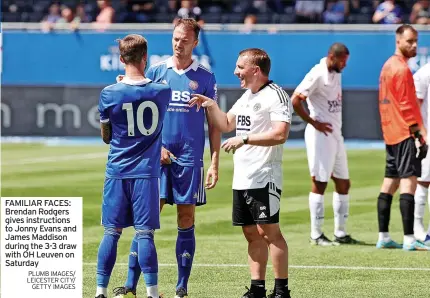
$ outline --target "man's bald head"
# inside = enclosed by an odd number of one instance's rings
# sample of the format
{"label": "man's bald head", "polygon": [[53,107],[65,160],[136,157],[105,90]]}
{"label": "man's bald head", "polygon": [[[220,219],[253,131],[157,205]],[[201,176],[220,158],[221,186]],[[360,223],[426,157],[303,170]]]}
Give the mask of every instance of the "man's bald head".
{"label": "man's bald head", "polygon": [[347,61],[349,57],[349,51],[347,47],[343,44],[341,43],[333,43],[329,49],[327,59],[327,63],[329,71],[334,71],[340,73],[346,66]]}
{"label": "man's bald head", "polygon": [[349,50],[344,44],[340,43],[333,43],[329,49],[329,54],[331,54],[335,57],[337,57],[349,55]]}

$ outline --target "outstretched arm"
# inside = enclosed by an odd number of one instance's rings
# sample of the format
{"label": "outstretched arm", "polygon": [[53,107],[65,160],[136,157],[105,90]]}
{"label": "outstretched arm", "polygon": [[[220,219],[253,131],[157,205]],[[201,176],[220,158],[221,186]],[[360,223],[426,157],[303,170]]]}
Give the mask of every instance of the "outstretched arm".
{"label": "outstretched arm", "polygon": [[225,133],[230,132],[234,130],[236,126],[235,120],[236,116],[230,113],[226,113],[221,110],[215,100],[209,98],[203,95],[198,94],[194,94],[192,99],[190,101],[190,107],[197,105],[197,110],[199,110],[201,106],[205,108],[213,124],[220,132]]}

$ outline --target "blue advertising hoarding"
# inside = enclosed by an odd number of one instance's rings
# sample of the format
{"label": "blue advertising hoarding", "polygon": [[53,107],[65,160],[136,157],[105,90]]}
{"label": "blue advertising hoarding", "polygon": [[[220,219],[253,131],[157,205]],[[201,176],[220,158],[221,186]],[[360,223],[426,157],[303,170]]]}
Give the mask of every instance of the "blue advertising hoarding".
{"label": "blue advertising hoarding", "polygon": [[[248,34],[233,32],[206,32],[202,43],[196,51],[196,56],[201,63],[215,72],[219,86],[225,88],[238,87],[239,83],[233,72],[239,50],[250,47],[257,47],[265,49],[272,59],[271,79],[286,88],[294,88],[312,66],[325,56],[330,45],[334,42],[342,42],[348,46],[351,54],[343,78],[344,89],[357,90],[374,90],[378,88],[378,79],[381,67],[394,50],[395,41],[393,32],[385,31],[355,31],[347,32],[325,31],[292,32],[272,34],[263,32]],[[131,32],[56,32],[52,33],[13,31],[5,31],[3,35],[3,85],[33,85],[62,86],[66,85],[85,86],[99,86],[111,84],[117,75],[123,72],[115,40]],[[171,32],[161,31],[139,32],[148,39],[150,63],[156,63],[171,54]],[[418,56],[410,61],[411,70],[415,71],[419,66],[429,61],[430,32],[420,32]]]}

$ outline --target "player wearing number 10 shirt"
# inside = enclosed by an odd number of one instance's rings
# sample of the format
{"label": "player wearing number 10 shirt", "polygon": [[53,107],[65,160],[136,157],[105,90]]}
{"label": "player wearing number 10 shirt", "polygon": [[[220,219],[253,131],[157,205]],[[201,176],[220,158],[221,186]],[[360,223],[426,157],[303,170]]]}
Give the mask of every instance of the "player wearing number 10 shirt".
{"label": "player wearing number 10 shirt", "polygon": [[100,96],[99,107],[102,135],[104,142],[110,144],[103,193],[102,216],[102,224],[104,228],[104,235],[98,251],[97,280],[96,298],[107,298],[106,290],[116,257],[117,244],[123,228],[134,226],[138,245],[138,262],[147,283],[148,297],[158,298],[158,264],[156,251],[153,238],[155,230],[160,228],[159,186],[160,172],[160,159],[162,143],[162,130],[163,122],[171,95],[171,89],[167,85],[156,83],[145,77],[143,71],[146,65],[147,57],[147,44],[145,39],[139,35],[132,34],[119,41],[120,47],[121,61],[125,63],[126,75],[122,81],[103,89]]}

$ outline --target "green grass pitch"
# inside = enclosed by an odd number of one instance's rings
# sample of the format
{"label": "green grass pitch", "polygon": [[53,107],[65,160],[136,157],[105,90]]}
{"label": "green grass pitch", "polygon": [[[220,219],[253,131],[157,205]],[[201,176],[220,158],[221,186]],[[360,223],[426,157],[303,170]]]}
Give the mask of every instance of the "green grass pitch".
{"label": "green grass pitch", "polygon": [[[281,222],[282,230],[289,244],[291,268],[289,282],[293,297],[430,297],[429,287],[430,277],[430,252],[405,252],[401,250],[376,250],[377,230],[376,200],[384,170],[384,152],[377,150],[348,150],[348,156],[352,187],[348,231],[357,239],[365,241],[367,245],[333,247],[329,248],[311,247],[308,242],[309,226],[308,196],[310,184],[305,151],[301,149],[286,149],[284,155],[284,181],[281,205]],[[83,217],[84,235],[84,291],[83,298],[95,297],[95,266],[98,245],[103,233],[100,223],[101,194],[108,146],[47,147],[34,144],[3,144],[2,149],[2,196],[64,196],[83,197],[84,203]],[[197,208],[196,221],[197,250],[189,286],[190,298],[228,298],[241,297],[249,283],[249,274],[247,266],[247,246],[240,229],[231,226],[231,184],[233,167],[232,156],[222,153],[220,164],[220,180],[216,188],[208,192],[208,205]],[[176,280],[175,254],[176,228],[176,209],[167,205],[162,214],[162,229],[155,234],[160,266],[160,288],[165,298],[173,297]],[[111,279],[110,288],[122,285],[126,276],[129,245],[133,235],[133,229],[126,229],[119,242],[117,262]],[[331,239],[333,232],[332,183],[325,196],[325,232]],[[402,228],[397,195],[392,208],[391,233],[395,240],[402,242]],[[273,275],[269,267],[267,279],[267,289],[273,289]],[[142,278],[139,283],[138,298],[146,297]]]}

